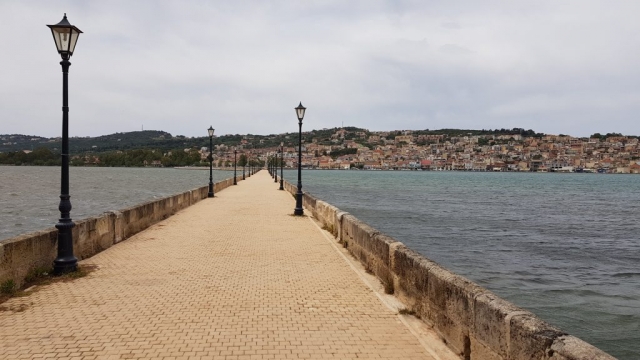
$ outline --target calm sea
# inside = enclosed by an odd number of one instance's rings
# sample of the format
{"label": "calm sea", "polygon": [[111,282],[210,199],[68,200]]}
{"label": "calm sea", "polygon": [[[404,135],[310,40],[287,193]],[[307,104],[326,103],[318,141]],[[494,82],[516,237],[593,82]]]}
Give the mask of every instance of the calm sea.
{"label": "calm sea", "polygon": [[[631,175],[493,173],[378,171],[303,171],[303,190],[331,203],[401,241],[429,258],[493,291],[508,300],[535,313],[547,321],[621,359],[640,359],[640,176]],[[71,168],[72,218],[78,220],[208,184],[208,171],[198,170],[120,168]],[[57,167],[0,167],[0,239],[53,226],[59,216],[58,210],[60,173]],[[214,170],[214,181],[232,177],[232,172]],[[296,171],[285,171],[285,178],[295,183]]]}
{"label": "calm sea", "polygon": [[[159,198],[207,185],[209,181],[209,170],[189,170],[146,168],[104,168],[70,167],[70,191],[72,207],[71,218],[77,220],[101,214],[106,211],[117,210]],[[52,167],[0,166],[0,240],[21,234],[44,229],[55,225],[60,215],[58,209],[60,190],[60,168]],[[233,177],[233,172],[213,170],[213,182]]]}
{"label": "calm sea", "polygon": [[[471,279],[508,300],[535,313],[545,320],[621,359],[640,359],[640,176],[632,175],[438,172],[382,171],[316,171],[303,171],[303,190],[346,211],[453,271]],[[298,173],[289,170],[284,177],[295,185]]]}

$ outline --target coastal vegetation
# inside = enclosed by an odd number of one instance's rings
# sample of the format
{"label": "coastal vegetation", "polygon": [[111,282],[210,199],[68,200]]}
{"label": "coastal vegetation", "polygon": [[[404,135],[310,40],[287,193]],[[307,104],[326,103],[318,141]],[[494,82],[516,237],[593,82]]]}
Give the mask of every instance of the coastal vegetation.
{"label": "coastal vegetation", "polygon": [[0,164],[7,165],[23,165],[46,166],[59,166],[61,163],[60,155],[47,148],[38,148],[31,152],[17,151],[0,153]]}

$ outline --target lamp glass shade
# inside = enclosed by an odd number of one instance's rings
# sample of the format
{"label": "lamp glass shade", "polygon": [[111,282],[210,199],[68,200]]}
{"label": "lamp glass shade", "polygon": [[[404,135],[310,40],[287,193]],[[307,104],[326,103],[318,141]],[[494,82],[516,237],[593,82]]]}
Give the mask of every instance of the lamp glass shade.
{"label": "lamp glass shade", "polygon": [[55,43],[57,49],[60,54],[67,54],[70,56],[72,55],[75,49],[79,35],[82,31],[76,27],[70,24],[67,19],[65,14],[62,20],[58,24],[52,25],[47,25],[51,30]]}
{"label": "lamp glass shade", "polygon": [[282,148],[284,144],[282,141],[280,145]]}
{"label": "lamp glass shade", "polygon": [[295,108],[297,116],[299,121],[302,121],[304,117],[306,109],[303,105],[302,107],[301,101],[299,105],[299,106]]}
{"label": "lamp glass shade", "polygon": [[210,125],[210,128],[208,130],[209,137],[213,137],[215,129],[213,129]]}

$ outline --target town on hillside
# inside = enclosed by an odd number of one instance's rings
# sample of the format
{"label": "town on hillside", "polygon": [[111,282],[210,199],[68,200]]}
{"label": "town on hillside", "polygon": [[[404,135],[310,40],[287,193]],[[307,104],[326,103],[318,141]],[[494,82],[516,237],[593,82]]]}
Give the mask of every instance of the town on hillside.
{"label": "town on hillside", "polygon": [[[521,129],[516,129],[509,134],[469,134],[452,136],[448,134],[423,134],[419,131],[400,131],[388,132],[350,131],[339,127],[331,136],[328,143],[316,137],[302,143],[302,167],[316,169],[408,170],[463,171],[505,171],[566,172],[640,173],[640,147],[638,138],[615,134],[607,136],[596,134],[589,138],[577,138],[566,135],[553,135],[535,134],[531,136]],[[297,168],[297,146],[289,145],[284,148],[284,167]],[[275,157],[280,148],[276,146],[261,150],[262,157]]]}
{"label": "town on hillside", "polygon": [[[302,167],[308,169],[415,170],[450,171],[497,171],[631,173],[640,173],[640,150],[638,137],[612,133],[604,135],[596,133],[587,138],[580,138],[567,135],[549,135],[519,128],[494,130],[461,130],[455,129],[425,130],[375,131],[351,127],[307,131],[302,133]],[[160,167],[209,165],[209,137],[177,137],[163,131],[150,131],[120,133],[93,138],[72,138],[70,142],[72,149],[72,166],[149,166]],[[283,158],[283,165],[288,168],[298,168],[298,132],[267,135],[225,135],[213,137],[214,151],[214,167],[233,167],[234,155],[241,165],[249,164],[260,166],[276,157]],[[54,165],[59,163],[59,155],[55,155],[60,138],[50,139],[20,135],[9,136],[1,135],[5,152],[0,152],[0,163],[14,165]],[[280,156],[281,143],[283,152]]]}

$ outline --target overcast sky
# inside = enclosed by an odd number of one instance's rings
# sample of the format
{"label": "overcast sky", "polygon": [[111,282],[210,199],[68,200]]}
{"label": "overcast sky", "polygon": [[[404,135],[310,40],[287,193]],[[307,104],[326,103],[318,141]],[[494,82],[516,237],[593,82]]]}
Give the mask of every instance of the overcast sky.
{"label": "overcast sky", "polygon": [[211,124],[218,134],[264,134],[298,131],[294,108],[300,100],[308,108],[302,130],[354,125],[372,130],[464,128],[480,129],[521,127],[547,133],[586,136],[598,131],[640,135],[640,1],[549,0],[545,1],[427,1],[373,0],[351,1],[242,1],[182,0],[20,1],[0,0],[2,47],[0,69],[0,134],[17,133],[52,137],[61,135],[61,61],[46,23],[55,25],[66,11],[69,21],[82,30],[70,70],[70,136],[95,136],[143,129],[168,131],[174,135],[203,136]]}

